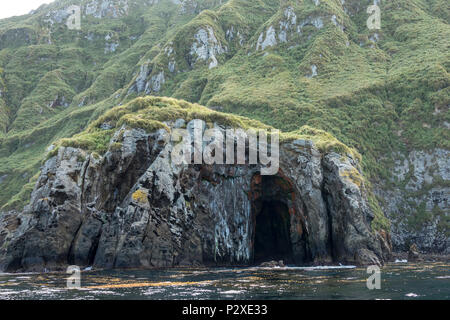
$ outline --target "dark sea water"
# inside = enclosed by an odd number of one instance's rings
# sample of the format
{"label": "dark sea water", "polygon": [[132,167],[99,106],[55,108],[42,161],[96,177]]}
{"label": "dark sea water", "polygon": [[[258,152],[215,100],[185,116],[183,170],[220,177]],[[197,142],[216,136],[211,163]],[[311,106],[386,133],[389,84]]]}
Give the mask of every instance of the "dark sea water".
{"label": "dark sea water", "polygon": [[343,267],[294,268],[296,267],[270,269],[254,268],[204,269],[184,269],[157,271],[91,271],[81,272],[81,289],[67,289],[67,273],[26,274],[0,274],[0,299],[162,299],[166,300],[191,299],[331,299],[450,299],[450,264],[444,263],[409,264],[404,263],[388,264],[381,269],[381,290],[369,290],[366,285],[366,280],[370,276],[365,268]]}

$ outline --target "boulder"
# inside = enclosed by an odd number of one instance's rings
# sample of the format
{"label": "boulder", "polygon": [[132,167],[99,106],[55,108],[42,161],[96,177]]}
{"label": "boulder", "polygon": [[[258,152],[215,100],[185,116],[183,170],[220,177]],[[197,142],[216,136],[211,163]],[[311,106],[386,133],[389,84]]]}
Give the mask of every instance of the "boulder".
{"label": "boulder", "polygon": [[423,261],[422,257],[421,257],[420,253],[416,244],[412,244],[408,252],[408,261],[411,262],[416,262]]}
{"label": "boulder", "polygon": [[265,262],[261,264],[260,263],[260,267],[267,268],[284,267],[286,266],[282,260],[278,261],[272,260],[274,261]]}
{"label": "boulder", "polygon": [[360,248],[362,249],[358,249],[358,250],[355,257],[355,260],[359,266],[371,266],[373,265],[380,266],[383,264],[382,263],[378,257],[371,251],[364,248]]}

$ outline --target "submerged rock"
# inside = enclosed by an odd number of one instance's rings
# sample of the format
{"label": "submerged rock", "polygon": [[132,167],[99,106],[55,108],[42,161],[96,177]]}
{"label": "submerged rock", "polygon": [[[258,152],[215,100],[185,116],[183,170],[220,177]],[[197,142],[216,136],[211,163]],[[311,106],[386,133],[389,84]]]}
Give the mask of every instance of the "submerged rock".
{"label": "submerged rock", "polygon": [[99,158],[83,150],[67,147],[59,147],[58,154],[47,161],[43,167],[32,195],[30,204],[20,213],[11,213],[0,216],[0,271],[61,269],[72,263],[82,267],[107,268],[144,268],[201,265],[240,265],[253,263],[257,252],[259,259],[274,259],[296,264],[321,264],[335,262],[350,264],[382,264],[389,248],[371,229],[370,224],[374,216],[368,204],[364,183],[350,180],[346,172],[359,170],[357,162],[350,157],[331,152],[326,154],[319,152],[310,141],[283,143],[280,148],[280,168],[276,176],[262,176],[260,165],[177,165],[169,158],[174,147],[166,130],[148,133],[140,129],[121,128],[112,139],[109,151]]}

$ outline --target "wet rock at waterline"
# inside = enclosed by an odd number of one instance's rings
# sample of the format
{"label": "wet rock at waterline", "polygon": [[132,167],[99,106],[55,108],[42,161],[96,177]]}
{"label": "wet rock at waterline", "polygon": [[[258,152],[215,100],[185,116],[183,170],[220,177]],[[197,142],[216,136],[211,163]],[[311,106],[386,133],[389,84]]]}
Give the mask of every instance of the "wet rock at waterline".
{"label": "wet rock at waterline", "polygon": [[265,262],[259,265],[260,267],[267,268],[285,267],[285,265],[283,261],[281,260],[279,261],[273,261]]}
{"label": "wet rock at waterline", "polygon": [[347,173],[360,171],[356,160],[334,153],[322,154],[308,141],[294,141],[280,145],[280,168],[276,176],[262,176],[260,165],[176,165],[170,160],[174,145],[164,129],[149,134],[142,130],[121,128],[113,137],[109,150],[104,156],[99,157],[79,149],[60,147],[58,154],[45,162],[29,203],[22,213],[9,212],[0,217],[0,271],[59,269],[71,264],[104,268],[144,268],[186,266],[244,265],[273,260],[296,264],[328,264],[332,263],[365,264],[382,264],[390,250],[383,237],[371,230],[372,212],[368,204],[364,183],[353,181]]}
{"label": "wet rock at waterline", "polygon": [[408,261],[415,262],[423,261],[423,259],[422,259],[417,246],[416,244],[412,244],[408,252]]}

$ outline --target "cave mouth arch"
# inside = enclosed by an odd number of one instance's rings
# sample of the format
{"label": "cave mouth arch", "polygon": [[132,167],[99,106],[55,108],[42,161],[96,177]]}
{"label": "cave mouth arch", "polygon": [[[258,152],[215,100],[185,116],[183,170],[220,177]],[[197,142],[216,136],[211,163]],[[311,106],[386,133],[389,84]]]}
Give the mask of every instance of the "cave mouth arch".
{"label": "cave mouth arch", "polygon": [[292,241],[296,236],[292,233],[296,226],[294,217],[296,212],[293,209],[293,187],[289,180],[281,176],[262,176],[258,174],[253,177],[252,184],[252,194],[253,248],[252,255],[253,264],[259,264],[270,261],[278,261],[282,260],[285,264],[291,264],[295,263]]}
{"label": "cave mouth arch", "polygon": [[293,258],[290,231],[290,220],[288,207],[285,203],[275,200],[264,200],[262,203],[260,212],[256,214],[254,249],[254,263],[257,264],[273,260],[278,261],[282,260],[285,263],[293,263]]}

